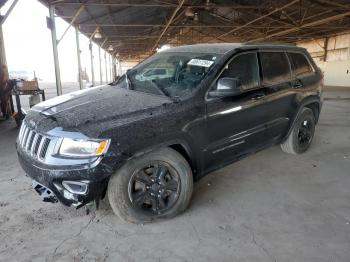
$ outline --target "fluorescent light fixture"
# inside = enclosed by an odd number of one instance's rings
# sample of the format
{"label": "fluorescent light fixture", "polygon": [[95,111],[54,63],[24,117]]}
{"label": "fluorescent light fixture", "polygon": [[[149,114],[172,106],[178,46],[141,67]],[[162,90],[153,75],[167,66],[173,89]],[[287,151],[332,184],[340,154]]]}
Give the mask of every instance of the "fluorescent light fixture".
{"label": "fluorescent light fixture", "polygon": [[103,38],[102,37],[101,33],[98,31],[96,31],[95,35],[94,33],[94,38],[99,39]]}

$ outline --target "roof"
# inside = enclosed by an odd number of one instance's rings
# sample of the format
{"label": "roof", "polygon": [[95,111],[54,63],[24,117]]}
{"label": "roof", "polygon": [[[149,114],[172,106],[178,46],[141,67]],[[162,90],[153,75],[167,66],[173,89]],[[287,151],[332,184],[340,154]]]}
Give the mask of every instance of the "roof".
{"label": "roof", "polygon": [[223,54],[234,49],[241,47],[244,44],[240,43],[211,43],[209,44],[200,44],[186,45],[175,47],[161,51],[164,52],[193,52],[217,54]]}
{"label": "roof", "polygon": [[[47,6],[55,5],[57,15],[79,27],[80,31],[99,45],[103,44],[104,49],[111,45],[114,49],[111,53],[115,54],[119,53],[122,59],[142,59],[153,53],[164,44],[175,46],[198,43],[211,43],[273,41],[292,43],[302,40],[310,40],[338,34],[350,30],[350,5],[348,0],[314,0],[310,1],[292,0],[269,1],[261,0],[122,0],[118,1],[108,0],[38,0]],[[98,29],[103,38],[99,39],[93,37]]]}
{"label": "roof", "polygon": [[303,49],[291,44],[271,43],[267,42],[265,43],[213,43],[186,45],[175,47],[161,51],[164,52],[195,52],[217,54],[224,54],[235,49],[240,48],[244,49],[259,48],[284,49]]}

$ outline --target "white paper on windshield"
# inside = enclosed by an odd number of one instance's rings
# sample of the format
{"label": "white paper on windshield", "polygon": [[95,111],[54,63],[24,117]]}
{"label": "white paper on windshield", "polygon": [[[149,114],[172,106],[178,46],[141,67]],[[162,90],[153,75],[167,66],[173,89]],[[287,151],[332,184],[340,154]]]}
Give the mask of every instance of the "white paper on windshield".
{"label": "white paper on windshield", "polygon": [[208,60],[196,59],[191,59],[188,63],[188,65],[198,66],[205,67],[209,67],[215,62],[213,61]]}

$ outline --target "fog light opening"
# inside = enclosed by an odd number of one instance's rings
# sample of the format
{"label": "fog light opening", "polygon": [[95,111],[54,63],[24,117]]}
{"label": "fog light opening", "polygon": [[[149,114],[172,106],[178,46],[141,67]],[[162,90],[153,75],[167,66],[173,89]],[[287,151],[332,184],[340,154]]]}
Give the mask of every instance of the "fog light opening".
{"label": "fog light opening", "polygon": [[62,183],[63,187],[71,193],[73,194],[84,195],[87,193],[88,188],[86,183],[74,181],[63,181]]}

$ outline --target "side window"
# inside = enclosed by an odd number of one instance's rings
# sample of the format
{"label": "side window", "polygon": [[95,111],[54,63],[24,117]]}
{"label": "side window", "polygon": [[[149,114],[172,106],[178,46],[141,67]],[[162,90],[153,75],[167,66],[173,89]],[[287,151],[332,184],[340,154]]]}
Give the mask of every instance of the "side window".
{"label": "side window", "polygon": [[165,75],[166,74],[166,70],[164,69],[155,69],[153,73],[157,75]]}
{"label": "side window", "polygon": [[291,62],[292,68],[292,72],[294,76],[298,76],[306,74],[311,73],[313,72],[312,67],[311,67],[309,62],[307,59],[304,54],[298,53],[288,53],[289,58]]}
{"label": "side window", "polygon": [[290,80],[290,69],[288,61],[285,53],[283,52],[261,52],[260,55],[261,62],[262,66],[263,80],[263,84],[266,85],[270,85],[282,82],[288,80]]}
{"label": "side window", "polygon": [[145,74],[144,72],[144,76],[149,76],[153,74],[154,72],[154,70],[152,69],[150,70],[148,70]]}
{"label": "side window", "polygon": [[238,79],[241,86],[244,90],[255,88],[259,86],[259,70],[257,57],[257,53],[247,53],[245,54],[241,54],[236,57],[227,65],[220,78],[225,77],[229,77]]}

